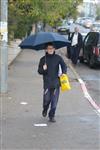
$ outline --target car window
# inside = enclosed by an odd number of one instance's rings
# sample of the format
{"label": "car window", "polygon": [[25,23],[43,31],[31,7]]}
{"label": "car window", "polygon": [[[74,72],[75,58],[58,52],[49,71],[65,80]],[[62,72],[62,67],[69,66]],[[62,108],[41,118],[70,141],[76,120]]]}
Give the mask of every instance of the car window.
{"label": "car window", "polygon": [[84,44],[87,45],[89,40],[90,33],[88,33],[84,39]]}
{"label": "car window", "polygon": [[99,46],[100,44],[100,35],[99,33],[98,44]]}
{"label": "car window", "polygon": [[98,42],[99,38],[99,33],[95,32],[90,32],[85,40],[85,45],[92,45],[96,46]]}
{"label": "car window", "polygon": [[89,36],[87,36],[84,42],[84,43],[86,46]]}

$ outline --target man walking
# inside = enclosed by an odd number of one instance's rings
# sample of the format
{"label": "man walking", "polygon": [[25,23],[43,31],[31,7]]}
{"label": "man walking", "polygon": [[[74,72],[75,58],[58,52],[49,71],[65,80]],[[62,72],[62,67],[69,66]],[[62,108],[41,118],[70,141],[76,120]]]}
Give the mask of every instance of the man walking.
{"label": "man walking", "polygon": [[70,39],[71,43],[71,59],[73,64],[76,65],[77,63],[77,61],[79,57],[80,49],[81,49],[83,44],[82,40],[82,36],[79,32],[79,31],[78,27],[75,27],[75,31],[72,35]]}
{"label": "man walking", "polygon": [[49,120],[50,122],[54,122],[56,121],[55,118],[55,113],[56,109],[59,96],[60,87],[60,83],[58,75],[59,69],[59,64],[61,65],[62,73],[66,73],[67,69],[67,68],[63,60],[59,55],[55,54],[55,49],[52,43],[48,43],[46,46],[46,55],[40,59],[40,64],[39,62],[38,70],[39,74],[43,75],[44,88],[43,99],[43,109],[42,113],[43,117],[46,117],[47,116],[47,112],[49,108],[50,105],[50,109],[48,114]]}

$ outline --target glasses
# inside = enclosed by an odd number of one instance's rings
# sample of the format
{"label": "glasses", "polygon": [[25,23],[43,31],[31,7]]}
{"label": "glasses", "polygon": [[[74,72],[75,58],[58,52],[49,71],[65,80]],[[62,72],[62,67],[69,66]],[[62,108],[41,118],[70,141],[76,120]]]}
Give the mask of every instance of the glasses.
{"label": "glasses", "polygon": [[54,48],[47,48],[47,50],[54,50]]}

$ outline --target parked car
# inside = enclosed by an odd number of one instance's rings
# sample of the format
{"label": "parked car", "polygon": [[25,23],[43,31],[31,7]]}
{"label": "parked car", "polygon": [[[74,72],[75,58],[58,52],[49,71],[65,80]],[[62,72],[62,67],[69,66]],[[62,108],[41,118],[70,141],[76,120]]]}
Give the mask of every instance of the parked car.
{"label": "parked car", "polygon": [[86,19],[85,18],[81,18],[79,24],[83,26],[84,23]]}
{"label": "parked car", "polygon": [[80,17],[78,21],[80,25],[90,28],[91,24],[95,21],[95,18],[87,17],[81,17],[81,19]]}
{"label": "parked car", "polygon": [[57,30],[59,33],[68,34],[70,29],[70,26],[66,23],[67,24],[63,24],[63,25],[58,27]]}
{"label": "parked car", "polygon": [[90,19],[86,19],[85,21],[84,19],[83,26],[87,28],[91,28],[93,24],[93,21]]}
{"label": "parked car", "polygon": [[76,24],[80,24],[80,22],[81,18],[77,18],[75,22]]}
{"label": "parked car", "polygon": [[74,23],[74,19],[68,19],[67,23],[68,21],[68,25],[70,25]]}
{"label": "parked car", "polygon": [[87,34],[87,32],[81,32],[81,33],[83,40],[84,40]]}
{"label": "parked car", "polygon": [[83,46],[83,56],[80,57],[80,62],[82,62],[86,61],[92,69],[94,67],[97,65],[100,65],[100,33],[98,32],[89,32],[84,39]]}
{"label": "parked car", "polygon": [[100,32],[100,22],[95,22],[94,21],[93,26],[97,32]]}
{"label": "parked car", "polygon": [[83,26],[84,22],[87,18],[85,17],[81,17],[79,20],[79,24]]}

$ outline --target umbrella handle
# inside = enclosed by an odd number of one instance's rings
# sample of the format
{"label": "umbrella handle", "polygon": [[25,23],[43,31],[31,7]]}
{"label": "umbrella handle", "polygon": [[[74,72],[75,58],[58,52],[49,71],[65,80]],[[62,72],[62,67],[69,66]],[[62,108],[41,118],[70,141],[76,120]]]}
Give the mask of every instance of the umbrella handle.
{"label": "umbrella handle", "polygon": [[45,65],[46,63],[46,50],[45,52]]}
{"label": "umbrella handle", "polygon": [[46,55],[45,57],[45,65],[46,63]]}

